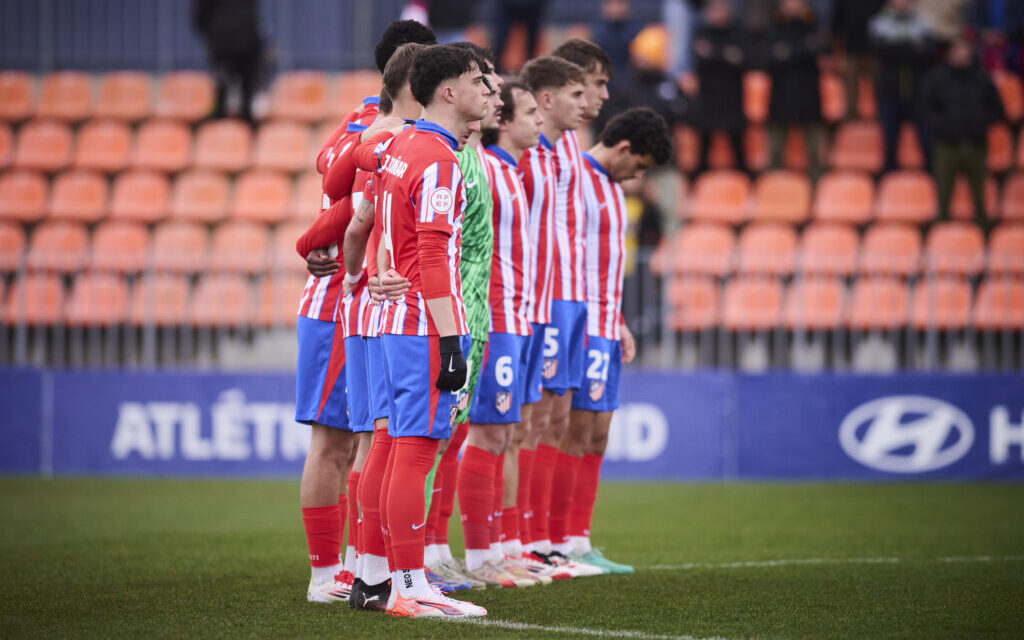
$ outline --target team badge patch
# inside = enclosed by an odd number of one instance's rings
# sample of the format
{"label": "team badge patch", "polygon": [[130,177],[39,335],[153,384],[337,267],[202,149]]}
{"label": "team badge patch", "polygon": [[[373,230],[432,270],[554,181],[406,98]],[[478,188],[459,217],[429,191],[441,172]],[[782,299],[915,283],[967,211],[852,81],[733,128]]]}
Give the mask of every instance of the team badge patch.
{"label": "team badge patch", "polygon": [[551,379],[556,375],[558,363],[556,359],[544,359],[542,367],[542,375],[544,379]]}
{"label": "team badge patch", "polygon": [[469,401],[469,395],[468,391],[464,390],[457,391],[457,411],[464,411],[468,407]]}
{"label": "team badge patch", "polygon": [[454,425],[455,421],[458,411],[458,404],[451,404],[450,407],[449,425],[451,426]]}
{"label": "team badge patch", "polygon": [[594,402],[600,400],[604,393],[605,387],[605,383],[603,382],[594,380],[590,382],[589,393],[590,399]]}
{"label": "team badge patch", "polygon": [[495,407],[500,414],[505,414],[510,410],[512,402],[512,392],[503,391],[497,393]]}
{"label": "team badge patch", "polygon": [[439,187],[432,192],[429,197],[429,202],[432,209],[438,213],[446,214],[452,209],[454,202],[454,198],[451,190],[446,187]]}

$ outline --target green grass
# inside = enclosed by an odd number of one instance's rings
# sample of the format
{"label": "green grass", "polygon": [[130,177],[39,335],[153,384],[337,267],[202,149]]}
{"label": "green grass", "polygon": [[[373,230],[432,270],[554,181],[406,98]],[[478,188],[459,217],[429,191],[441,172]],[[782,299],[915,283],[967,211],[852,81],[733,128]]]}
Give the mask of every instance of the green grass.
{"label": "green grass", "polygon": [[[490,619],[535,625],[638,632],[637,638],[664,635],[733,638],[1024,638],[1024,485],[709,485],[605,484],[595,518],[595,539],[612,559],[637,564],[635,576],[582,579],[541,588],[476,592],[469,598],[489,608]],[[403,620],[304,602],[308,573],[295,482],[0,478],[0,638],[43,637],[362,638],[487,638],[584,637],[577,634]],[[899,558],[899,562],[648,569],[652,565],[703,564],[807,558]],[[951,556],[990,556],[990,561],[941,561]]]}

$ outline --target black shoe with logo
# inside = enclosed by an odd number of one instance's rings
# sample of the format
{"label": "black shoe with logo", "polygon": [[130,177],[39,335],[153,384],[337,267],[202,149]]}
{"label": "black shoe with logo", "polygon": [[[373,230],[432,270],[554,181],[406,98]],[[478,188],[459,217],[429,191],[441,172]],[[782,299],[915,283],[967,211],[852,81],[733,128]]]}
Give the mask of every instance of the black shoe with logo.
{"label": "black shoe with logo", "polygon": [[390,595],[391,589],[390,580],[386,580],[380,584],[374,585],[368,585],[361,578],[356,578],[353,583],[352,589],[349,598],[349,606],[354,609],[374,611],[385,611]]}

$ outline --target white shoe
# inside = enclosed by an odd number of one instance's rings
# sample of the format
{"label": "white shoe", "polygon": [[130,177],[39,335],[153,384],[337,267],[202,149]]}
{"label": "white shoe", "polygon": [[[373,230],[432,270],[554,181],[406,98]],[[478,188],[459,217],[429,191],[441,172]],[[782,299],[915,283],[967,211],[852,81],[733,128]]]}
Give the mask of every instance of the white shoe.
{"label": "white shoe", "polygon": [[547,559],[559,567],[569,572],[574,578],[579,577],[588,577],[602,575],[605,573],[603,569],[589,564],[574,561],[557,551],[547,554]]}
{"label": "white shoe", "polygon": [[505,572],[517,579],[517,586],[523,587],[538,584],[549,584],[553,581],[550,576],[541,574],[534,574],[522,559],[506,555],[504,557],[501,565]]}
{"label": "white shoe", "polygon": [[351,593],[352,583],[351,579],[345,580],[352,575],[347,572],[340,572],[333,579],[318,585],[314,583],[311,578],[307,592],[307,600],[311,602],[326,603],[347,602]]}
{"label": "white shoe", "polygon": [[398,593],[399,589],[393,589],[393,600],[389,602],[387,612],[394,617],[423,617],[448,618],[485,616],[487,612],[485,608],[464,601],[448,598],[435,585],[431,585],[431,595],[423,598],[405,598]]}

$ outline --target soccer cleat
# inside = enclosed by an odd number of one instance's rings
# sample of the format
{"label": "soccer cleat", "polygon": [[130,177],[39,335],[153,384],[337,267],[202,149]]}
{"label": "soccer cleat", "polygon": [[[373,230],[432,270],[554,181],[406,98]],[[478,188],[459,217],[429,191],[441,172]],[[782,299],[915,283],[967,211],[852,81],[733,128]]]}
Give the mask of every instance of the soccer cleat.
{"label": "soccer cleat", "polygon": [[552,578],[546,575],[534,575],[521,559],[505,555],[502,561],[501,567],[509,574],[517,579],[517,586],[522,587],[533,586],[537,584],[551,584]]}
{"label": "soccer cleat", "polygon": [[425,574],[429,583],[436,585],[444,593],[451,593],[458,590],[465,590],[471,588],[471,584],[467,581],[456,581],[450,580],[426,567]]}
{"label": "soccer cleat", "polygon": [[375,611],[385,611],[391,592],[390,580],[386,580],[378,585],[368,585],[360,579],[356,578],[353,583],[349,603],[350,607],[356,609]]}
{"label": "soccer cleat", "polygon": [[442,593],[436,586],[432,585],[430,596],[419,598],[404,598],[396,588],[396,593],[388,607],[387,612],[394,617],[420,617],[443,618],[472,617],[483,616],[487,614],[487,610],[471,603],[449,598]]}
{"label": "soccer cleat", "polygon": [[318,585],[311,578],[307,591],[307,600],[311,602],[326,603],[347,602],[350,596],[352,584],[341,581],[342,573],[339,573],[335,578]]}
{"label": "soccer cleat", "polygon": [[607,573],[612,574],[631,574],[635,572],[632,566],[614,562],[604,557],[602,552],[598,549],[593,549],[585,554],[573,553],[569,555],[570,559],[601,568]]}
{"label": "soccer cleat", "polygon": [[442,561],[429,568],[431,571],[445,579],[451,582],[469,584],[471,589],[482,589],[486,588],[486,584],[481,581],[473,579],[466,575],[464,565],[458,560],[453,558],[452,560]]}
{"label": "soccer cleat", "polygon": [[489,587],[504,587],[509,588],[517,586],[516,578],[508,573],[502,568],[489,561],[478,568],[474,570],[467,569],[466,574],[469,577],[483,582]]}
{"label": "soccer cleat", "polygon": [[550,560],[547,555],[536,551],[531,552],[524,552],[522,558],[529,571],[535,575],[545,575],[555,580],[571,579],[575,576],[567,569]]}
{"label": "soccer cleat", "polygon": [[588,577],[601,575],[605,573],[601,568],[591,565],[571,560],[561,553],[557,551],[553,551],[547,555],[547,559],[562,568],[568,571],[574,578],[581,577]]}

